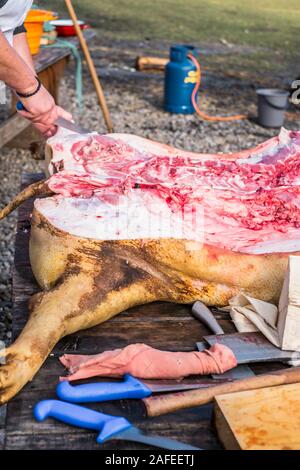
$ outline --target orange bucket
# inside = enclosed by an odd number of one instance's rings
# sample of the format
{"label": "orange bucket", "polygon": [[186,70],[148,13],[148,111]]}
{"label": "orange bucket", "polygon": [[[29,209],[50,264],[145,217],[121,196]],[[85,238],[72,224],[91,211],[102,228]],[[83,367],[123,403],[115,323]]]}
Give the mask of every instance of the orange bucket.
{"label": "orange bucket", "polygon": [[33,9],[29,11],[29,12],[25,20],[25,27],[27,31],[27,38],[31,54],[33,55],[38,53],[40,49],[40,45],[41,39],[43,32],[43,28],[44,22],[53,20],[57,18],[57,16],[54,12],[43,10]]}

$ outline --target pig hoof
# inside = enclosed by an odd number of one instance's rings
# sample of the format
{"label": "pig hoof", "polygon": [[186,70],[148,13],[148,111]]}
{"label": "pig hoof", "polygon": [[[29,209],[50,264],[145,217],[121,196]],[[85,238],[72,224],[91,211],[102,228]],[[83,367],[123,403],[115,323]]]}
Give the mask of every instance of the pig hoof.
{"label": "pig hoof", "polygon": [[30,378],[28,363],[28,358],[13,351],[12,348],[8,348],[0,351],[0,405],[2,405],[15,395],[27,382]]}

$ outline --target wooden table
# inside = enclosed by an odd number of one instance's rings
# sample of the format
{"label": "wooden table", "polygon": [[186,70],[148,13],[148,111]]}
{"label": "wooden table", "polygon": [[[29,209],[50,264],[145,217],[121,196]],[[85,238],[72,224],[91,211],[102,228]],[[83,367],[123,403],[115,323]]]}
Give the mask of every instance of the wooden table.
{"label": "wooden table", "polygon": [[[35,69],[40,79],[44,85],[54,97],[57,103],[59,101],[59,88],[61,79],[64,73],[65,67],[72,53],[71,49],[67,47],[55,47],[54,46],[41,48],[40,52],[33,57],[34,61]],[[10,118],[0,125],[0,148],[5,145],[21,148],[29,148],[34,151],[42,139],[39,133],[30,126],[30,122],[24,119],[15,112]],[[85,37],[88,43],[95,35],[95,32],[91,28],[84,31]],[[68,42],[79,47],[77,36],[66,38]],[[12,108],[14,112],[15,101],[13,100]]]}
{"label": "wooden table", "polygon": [[[61,424],[50,419],[38,424],[33,418],[32,411],[34,404],[43,399],[55,397],[55,388],[59,376],[66,374],[58,360],[59,355],[68,352],[92,354],[105,350],[123,347],[130,343],[143,342],[157,348],[168,350],[180,350],[187,351],[195,349],[195,343],[201,339],[203,335],[209,334],[208,330],[193,318],[190,313],[190,307],[168,303],[159,302],[147,305],[135,307],[94,328],[76,333],[61,340],[32,382],[25,387],[7,406],[6,425],[2,437],[4,449],[99,449],[95,439],[95,433]],[[120,402],[112,402],[94,406],[98,410],[114,414],[123,414],[146,431],[166,436],[207,449],[221,449],[211,422],[212,412],[212,405],[185,410],[157,418],[143,419],[141,403],[137,400],[124,400]],[[39,290],[31,270],[28,255],[28,244],[30,232],[30,216],[33,200],[27,202],[20,208],[17,228],[14,271],[13,276],[13,296],[14,300],[13,319],[13,337],[16,337],[25,324],[28,315],[27,302],[30,296]],[[112,441],[103,445],[103,449],[146,449],[143,445],[119,441]],[[232,332],[234,329],[226,314],[219,312],[215,314],[226,332]],[[42,175],[25,174],[23,178],[23,187],[42,178]],[[275,364],[267,369],[278,368]],[[261,366],[256,372],[264,371]]]}

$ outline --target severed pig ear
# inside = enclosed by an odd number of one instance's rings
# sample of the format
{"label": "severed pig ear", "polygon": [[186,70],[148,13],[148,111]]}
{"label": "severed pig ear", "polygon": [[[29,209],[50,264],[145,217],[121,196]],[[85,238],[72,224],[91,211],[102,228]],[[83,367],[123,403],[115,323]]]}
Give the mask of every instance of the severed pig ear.
{"label": "severed pig ear", "polygon": [[43,180],[32,184],[19,193],[13,200],[2,209],[0,211],[0,221],[12,212],[17,208],[24,202],[30,198],[36,196],[41,195],[45,196],[55,194],[49,189],[48,185],[47,180]]}

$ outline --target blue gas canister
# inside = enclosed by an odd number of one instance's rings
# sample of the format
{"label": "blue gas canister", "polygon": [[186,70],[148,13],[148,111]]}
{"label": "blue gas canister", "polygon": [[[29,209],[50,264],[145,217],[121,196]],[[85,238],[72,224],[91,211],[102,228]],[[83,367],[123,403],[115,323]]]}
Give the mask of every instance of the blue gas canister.
{"label": "blue gas canister", "polygon": [[165,71],[165,81],[164,102],[164,106],[167,111],[172,113],[193,114],[195,111],[191,98],[193,90],[197,81],[197,73],[196,68],[192,61],[188,57],[189,54],[194,54],[196,50],[194,46],[180,45],[173,45],[170,50],[170,60],[166,66]]}

